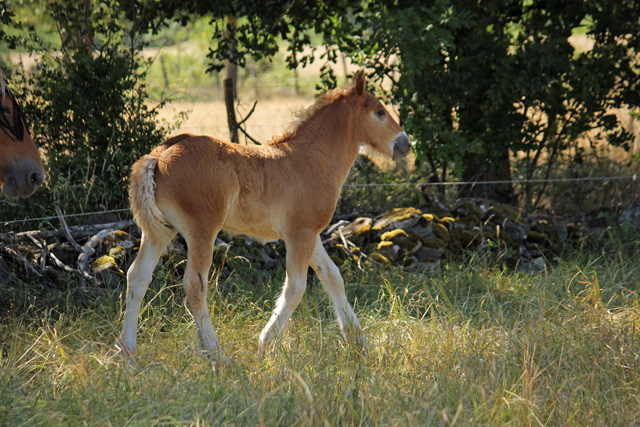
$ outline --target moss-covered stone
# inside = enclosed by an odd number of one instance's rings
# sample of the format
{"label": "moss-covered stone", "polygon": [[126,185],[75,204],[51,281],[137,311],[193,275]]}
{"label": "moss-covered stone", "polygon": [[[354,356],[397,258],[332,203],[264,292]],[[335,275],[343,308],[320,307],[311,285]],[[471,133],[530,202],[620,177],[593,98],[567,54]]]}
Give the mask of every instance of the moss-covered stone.
{"label": "moss-covered stone", "polygon": [[127,255],[127,253],[126,249],[122,246],[118,245],[110,249],[108,255],[114,259],[118,265],[120,265],[124,262]]}
{"label": "moss-covered stone", "polygon": [[452,210],[453,213],[462,218],[472,216],[481,217],[486,209],[480,207],[477,201],[468,199],[463,199],[458,201],[453,205]]}
{"label": "moss-covered stone", "polygon": [[407,270],[412,270],[418,268],[420,264],[419,260],[415,257],[411,256],[410,257],[406,257],[402,262],[402,266]]}
{"label": "moss-covered stone", "polygon": [[103,253],[108,253],[113,247],[120,246],[127,250],[132,249],[135,245],[135,239],[125,232],[121,230],[116,230],[107,234],[102,240],[101,245]]}
{"label": "moss-covered stone", "polygon": [[446,242],[443,240],[439,238],[434,238],[430,239],[425,239],[424,244],[425,247],[432,248],[442,248],[446,247]]}
{"label": "moss-covered stone", "polygon": [[436,237],[433,231],[434,222],[430,222],[425,224],[417,224],[416,226],[406,229],[405,230],[409,236],[410,240],[416,242],[423,239]]}
{"label": "moss-covered stone", "polygon": [[400,258],[402,254],[402,251],[400,246],[390,241],[381,241],[377,246],[377,251],[384,256],[390,260],[394,261]]}
{"label": "moss-covered stone", "polygon": [[452,217],[447,216],[445,217],[440,218],[439,222],[442,224],[447,225],[451,223],[455,222],[455,219]]}
{"label": "moss-covered stone", "polygon": [[501,241],[506,245],[509,246],[513,246],[514,244],[510,234],[506,231],[501,229],[497,235],[497,238]]}
{"label": "moss-covered stone", "polygon": [[400,238],[408,239],[408,234],[402,229],[393,229],[395,230],[388,231],[382,234],[380,238],[380,240],[385,241],[392,241],[396,240]]}
{"label": "moss-covered stone", "polygon": [[518,210],[511,206],[505,204],[501,204],[497,203],[489,207],[487,211],[483,217],[486,220],[490,220],[495,223],[499,223],[505,219],[509,219],[516,222],[521,218],[522,214]]}
{"label": "moss-covered stone", "polygon": [[416,235],[410,235],[405,231],[401,229],[396,229],[383,233],[380,239],[384,241],[392,242],[400,247],[404,250],[408,250],[416,245],[417,241],[421,241],[421,237]]}
{"label": "moss-covered stone", "polygon": [[94,273],[98,273],[110,268],[117,270],[119,270],[118,264],[116,262],[114,258],[108,255],[104,255],[91,262],[91,266]]}
{"label": "moss-covered stone", "polygon": [[445,251],[445,247],[435,248],[431,248],[426,246],[423,246],[416,252],[415,256],[421,263],[427,260],[440,258],[444,255]]}
{"label": "moss-covered stone", "polygon": [[448,230],[447,227],[442,224],[438,223],[433,225],[433,230],[435,235],[440,239],[446,242],[450,241],[450,235]]}
{"label": "moss-covered stone", "polygon": [[426,222],[430,222],[434,221],[439,222],[440,220],[440,219],[437,215],[429,213],[425,213],[421,215],[423,220]]}
{"label": "moss-covered stone", "polygon": [[391,263],[389,259],[383,255],[378,252],[373,252],[369,257],[370,260],[380,263],[385,264],[389,264]]}
{"label": "moss-covered stone", "polygon": [[113,257],[107,255],[103,255],[92,262],[91,265],[92,270],[97,280],[101,283],[108,286],[119,286],[125,279],[125,274],[123,270],[121,270]]}
{"label": "moss-covered stone", "polygon": [[426,203],[422,209],[424,213],[432,214],[440,218],[444,217],[453,216],[449,208],[443,204],[439,202],[432,202],[430,203]]}
{"label": "moss-covered stone", "polygon": [[459,218],[457,223],[461,223],[469,227],[479,226],[481,222],[480,218],[478,216],[474,215],[470,215],[468,216]]}
{"label": "moss-covered stone", "polygon": [[418,223],[422,215],[421,211],[412,207],[407,208],[396,208],[386,213],[379,219],[375,223],[372,227],[374,231],[383,231],[387,229],[408,228],[413,226]]}

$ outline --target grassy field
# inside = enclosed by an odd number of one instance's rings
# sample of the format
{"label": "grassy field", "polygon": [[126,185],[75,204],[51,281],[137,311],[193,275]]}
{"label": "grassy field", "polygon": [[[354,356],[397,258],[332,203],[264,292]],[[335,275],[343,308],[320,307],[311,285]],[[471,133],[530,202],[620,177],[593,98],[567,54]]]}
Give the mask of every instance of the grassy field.
{"label": "grassy field", "polygon": [[[123,366],[111,347],[121,325],[121,291],[69,290],[54,310],[32,307],[24,314],[4,319],[0,325],[0,424],[11,425],[353,425],[635,425],[640,423],[640,312],[638,307],[640,243],[637,234],[616,231],[607,246],[597,253],[571,253],[537,274],[503,270],[476,258],[466,266],[448,266],[428,277],[386,267],[343,265],[348,297],[354,303],[371,345],[367,355],[356,352],[345,345],[333,320],[329,300],[315,278],[311,282],[278,353],[261,361],[256,357],[258,335],[266,321],[284,274],[280,266],[270,274],[243,266],[224,281],[214,272],[209,296],[215,325],[231,363],[219,371],[196,353],[193,322],[186,311],[174,271],[181,261],[169,253],[145,299],[139,338],[138,365],[134,371]],[[80,291],[97,295],[82,308],[74,305]]]}

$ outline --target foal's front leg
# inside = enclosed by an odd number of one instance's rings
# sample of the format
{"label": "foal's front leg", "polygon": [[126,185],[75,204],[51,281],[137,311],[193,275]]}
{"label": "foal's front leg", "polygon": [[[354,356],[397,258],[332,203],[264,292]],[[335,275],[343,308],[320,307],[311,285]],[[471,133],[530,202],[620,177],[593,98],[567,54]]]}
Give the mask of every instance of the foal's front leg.
{"label": "foal's front leg", "polygon": [[313,255],[311,259],[311,266],[319,277],[322,284],[325,289],[329,294],[333,303],[337,320],[344,336],[347,341],[359,349],[366,350],[367,342],[359,322],[352,308],[346,298],[344,287],[344,282],[338,268],[328,255],[322,244],[319,235],[316,240]]}
{"label": "foal's front leg", "polygon": [[260,335],[260,356],[272,350],[278,345],[286,329],[289,320],[293,312],[302,299],[306,286],[307,271],[309,266],[309,260],[312,254],[314,246],[314,235],[305,234],[293,236],[285,240],[286,248],[286,277],[281,296],[277,300],[275,309],[270,319]]}

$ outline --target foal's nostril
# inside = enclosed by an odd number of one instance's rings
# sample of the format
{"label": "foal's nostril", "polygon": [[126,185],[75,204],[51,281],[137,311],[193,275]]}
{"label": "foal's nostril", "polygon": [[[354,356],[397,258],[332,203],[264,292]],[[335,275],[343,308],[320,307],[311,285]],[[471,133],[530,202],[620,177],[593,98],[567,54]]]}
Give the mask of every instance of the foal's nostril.
{"label": "foal's nostril", "polygon": [[28,183],[35,189],[42,185],[44,181],[44,176],[39,172],[34,172],[30,174]]}

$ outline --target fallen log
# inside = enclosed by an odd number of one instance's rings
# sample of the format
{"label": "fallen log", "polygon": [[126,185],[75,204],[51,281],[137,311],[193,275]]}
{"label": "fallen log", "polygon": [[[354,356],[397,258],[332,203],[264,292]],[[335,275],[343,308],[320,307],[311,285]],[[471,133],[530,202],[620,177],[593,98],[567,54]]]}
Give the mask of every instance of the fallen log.
{"label": "fallen log", "polygon": [[31,262],[21,255],[12,249],[0,243],[0,253],[14,259],[15,260],[22,265],[25,270],[39,277],[43,277],[43,274],[34,267]]}
{"label": "fallen log", "polygon": [[[74,238],[92,236],[96,233],[105,229],[113,229],[120,230],[131,226],[136,223],[132,220],[124,220],[115,222],[102,224],[82,225],[68,227],[69,231]],[[53,237],[63,237],[65,234],[64,228],[44,231],[40,230],[27,231],[14,233],[0,233],[0,242],[9,243],[26,239],[30,240],[29,236],[39,239],[47,239]]]}

